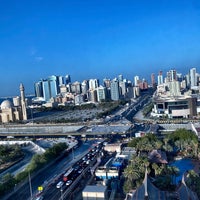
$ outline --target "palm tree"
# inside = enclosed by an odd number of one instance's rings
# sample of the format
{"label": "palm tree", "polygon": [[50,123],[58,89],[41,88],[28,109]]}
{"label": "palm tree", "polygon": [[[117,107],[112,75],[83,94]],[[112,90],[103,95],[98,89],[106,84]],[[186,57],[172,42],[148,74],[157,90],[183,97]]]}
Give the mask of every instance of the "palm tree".
{"label": "palm tree", "polygon": [[130,166],[126,166],[128,167],[124,170],[124,174],[123,172],[125,178],[127,178],[130,182],[131,180],[131,182],[136,180],[140,178],[140,174],[136,169],[135,171],[132,165],[128,165]]}
{"label": "palm tree", "polygon": [[159,167],[156,163],[153,163],[152,166],[153,170],[154,168],[155,175],[156,177],[159,173],[159,169],[158,171]]}

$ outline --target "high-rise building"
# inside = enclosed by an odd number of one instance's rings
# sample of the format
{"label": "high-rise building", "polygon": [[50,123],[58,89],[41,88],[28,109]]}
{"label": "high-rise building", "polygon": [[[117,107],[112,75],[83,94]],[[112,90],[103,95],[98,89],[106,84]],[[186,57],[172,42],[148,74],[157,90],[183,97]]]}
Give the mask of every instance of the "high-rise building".
{"label": "high-rise building", "polygon": [[89,82],[89,89],[92,90],[97,89],[95,88],[99,87],[99,80],[97,79],[90,79]]}
{"label": "high-rise building", "polygon": [[177,73],[176,75],[177,77],[177,81],[179,81],[179,82],[183,81],[183,77],[181,73]]}
{"label": "high-rise building", "polygon": [[64,85],[60,85],[60,93],[63,95],[67,93],[67,89],[66,85],[62,84]]}
{"label": "high-rise building", "polygon": [[134,86],[138,86],[139,84],[139,76],[135,76],[134,79]]}
{"label": "high-rise building", "polygon": [[70,75],[66,75],[65,78],[66,84],[67,84],[71,83],[71,79]]}
{"label": "high-rise building", "polygon": [[159,71],[158,78],[158,85],[164,84],[163,83],[163,78],[162,71]]}
{"label": "high-rise building", "polygon": [[84,80],[81,85],[82,92],[83,94],[87,94],[87,93],[89,89],[89,81],[88,80]]}
{"label": "high-rise building", "polygon": [[121,82],[123,81],[123,75],[118,75],[118,81]]}
{"label": "high-rise building", "polygon": [[97,101],[99,102],[106,99],[106,88],[100,85],[97,89]]}
{"label": "high-rise building", "polygon": [[142,90],[144,90],[148,89],[148,84],[146,80],[144,78],[139,84],[139,88]]}
{"label": "high-rise building", "polygon": [[127,82],[123,81],[120,81],[119,84],[120,91],[120,95],[121,95],[125,97],[125,96],[127,92]]}
{"label": "high-rise building", "polygon": [[77,82],[72,83],[71,86],[72,93],[81,94],[81,86],[80,82],[76,81]]}
{"label": "high-rise building", "polygon": [[64,77],[63,76],[59,76],[58,79],[59,83],[59,87],[60,86],[64,84]]}
{"label": "high-rise building", "polygon": [[51,97],[56,97],[59,92],[60,94],[60,91],[58,77],[54,75],[53,75],[49,77],[48,78],[50,93],[50,97],[53,98]]}
{"label": "high-rise building", "polygon": [[47,80],[42,80],[42,85],[43,95],[44,101],[49,101],[51,97],[50,90],[49,81]]}
{"label": "high-rise building", "polygon": [[104,85],[106,88],[110,88],[111,82],[111,80],[106,78],[104,78],[103,81]]}
{"label": "high-rise building", "polygon": [[169,82],[169,88],[171,97],[172,96],[180,96],[181,95],[180,90],[180,82],[176,81],[173,81]]}
{"label": "high-rise building", "polygon": [[119,100],[120,96],[119,89],[119,83],[117,79],[113,79],[111,82],[110,93],[111,91],[111,99],[115,101]]}
{"label": "high-rise building", "polygon": [[176,70],[169,70],[171,71],[167,72],[166,82],[167,80],[167,82],[176,81],[177,79],[177,74]]}
{"label": "high-rise building", "polygon": [[197,77],[196,68],[192,68],[191,70],[190,68],[190,88],[197,86]]}
{"label": "high-rise building", "polygon": [[151,75],[151,83],[153,88],[157,87],[156,86],[155,78],[155,74],[153,72]]}
{"label": "high-rise building", "polygon": [[35,94],[36,97],[43,97],[43,85],[42,81],[38,81],[40,82],[37,82],[34,84]]}
{"label": "high-rise building", "polygon": [[89,90],[88,93],[88,100],[92,102],[97,102],[97,91],[95,90]]}

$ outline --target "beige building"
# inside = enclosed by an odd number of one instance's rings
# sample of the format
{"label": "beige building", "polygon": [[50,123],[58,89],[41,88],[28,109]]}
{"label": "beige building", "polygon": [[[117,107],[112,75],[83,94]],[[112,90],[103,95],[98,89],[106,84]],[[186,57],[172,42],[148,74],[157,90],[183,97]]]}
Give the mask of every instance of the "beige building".
{"label": "beige building", "polygon": [[99,186],[95,185],[87,185],[84,190],[83,189],[82,196],[83,200],[106,200],[108,199],[107,194],[107,188],[106,186],[98,185]]}
{"label": "beige building", "polygon": [[[14,98],[15,104],[15,105],[9,100],[5,100],[1,103],[0,110],[0,122],[2,123],[6,123],[16,121],[23,120],[27,120],[27,112],[25,102],[24,87],[21,83],[20,86],[20,90],[21,98],[20,97],[18,102],[17,100],[17,104],[20,104],[16,106],[15,107],[16,103],[16,98]],[[19,100],[21,99],[21,101]]]}
{"label": "beige building", "polygon": [[120,153],[122,148],[121,147],[122,144],[120,143],[115,143],[113,144],[108,144],[104,146],[104,150],[110,152],[115,152]]}

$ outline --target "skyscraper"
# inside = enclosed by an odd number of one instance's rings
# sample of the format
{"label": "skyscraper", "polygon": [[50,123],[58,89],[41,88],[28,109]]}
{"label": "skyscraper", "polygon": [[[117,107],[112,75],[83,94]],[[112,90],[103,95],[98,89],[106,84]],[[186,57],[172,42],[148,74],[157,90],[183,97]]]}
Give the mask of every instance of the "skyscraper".
{"label": "skyscraper", "polygon": [[51,97],[50,91],[49,82],[48,80],[42,80],[42,85],[43,95],[44,101],[49,101]]}
{"label": "skyscraper", "polygon": [[159,71],[158,78],[158,85],[164,84],[163,83],[163,78],[162,71]]}
{"label": "skyscraper", "polygon": [[70,75],[66,75],[65,77],[66,83],[67,84],[71,83],[71,79]]}
{"label": "skyscraper", "polygon": [[88,80],[84,80],[81,85],[82,92],[83,94],[87,94],[87,93],[89,89],[89,81]]}
{"label": "skyscraper", "polygon": [[81,83],[77,81],[71,84],[71,88],[72,92],[77,94],[81,94],[81,88],[82,90],[81,85]]}
{"label": "skyscraper", "polygon": [[97,79],[90,79],[89,82],[89,89],[93,90],[97,88],[98,86],[99,88],[99,80]]}
{"label": "skyscraper", "polygon": [[115,101],[119,100],[120,95],[119,90],[119,83],[117,79],[113,79],[111,82],[110,93],[111,91],[111,99]]}
{"label": "skyscraper", "polygon": [[156,84],[155,79],[155,74],[153,72],[151,75],[151,83],[153,88],[155,88]]}
{"label": "skyscraper", "polygon": [[99,102],[106,99],[106,88],[102,86],[99,86],[97,89],[97,98],[98,102]]}
{"label": "skyscraper", "polygon": [[42,81],[38,81],[40,82],[37,82],[34,84],[35,94],[36,97],[43,97],[43,88],[42,84],[43,86]]}
{"label": "skyscraper", "polygon": [[110,88],[111,80],[106,78],[104,78],[103,81],[104,85],[106,88]]}
{"label": "skyscraper", "polygon": [[195,87],[193,86],[197,86],[197,79],[196,68],[192,68],[191,70],[190,68],[190,88]]}
{"label": "skyscraper", "polygon": [[60,76],[58,77],[59,85],[60,86],[64,84],[64,80],[63,76]]}
{"label": "skyscraper", "polygon": [[139,76],[135,76],[134,79],[134,86],[138,86],[139,84]]}
{"label": "skyscraper", "polygon": [[118,75],[118,79],[121,83],[123,80],[123,75]]}
{"label": "skyscraper", "polygon": [[171,71],[167,72],[167,77],[166,78],[167,82],[170,82],[178,80],[177,79],[177,74],[176,70],[169,70]]}
{"label": "skyscraper", "polygon": [[120,95],[123,95],[125,97],[127,90],[127,82],[123,81],[120,81],[119,84],[120,91]]}
{"label": "skyscraper", "polygon": [[56,95],[60,92],[59,85],[58,77],[54,75],[53,75],[49,77],[48,76],[49,87],[50,93],[50,97],[56,97]]}

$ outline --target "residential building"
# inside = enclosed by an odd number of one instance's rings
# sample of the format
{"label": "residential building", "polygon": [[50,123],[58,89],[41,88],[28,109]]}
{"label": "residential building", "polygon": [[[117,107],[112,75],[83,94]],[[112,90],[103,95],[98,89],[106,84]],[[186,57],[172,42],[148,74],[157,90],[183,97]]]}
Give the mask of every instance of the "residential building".
{"label": "residential building", "polygon": [[89,82],[89,89],[95,90],[93,89],[96,89],[98,86],[99,88],[99,80],[97,79],[90,79]]}
{"label": "residential building", "polygon": [[192,68],[191,70],[190,68],[190,87],[191,89],[196,86],[197,86],[197,77],[196,68]]}
{"label": "residential building", "polygon": [[134,86],[138,86],[139,84],[139,76],[135,76],[134,79]]}
{"label": "residential building", "polygon": [[103,100],[106,100],[106,88],[100,85],[97,89],[97,101],[99,102]]}
{"label": "residential building", "polygon": [[163,83],[163,78],[162,71],[159,71],[158,78],[158,85],[164,84]]}
{"label": "residential building", "polygon": [[113,79],[111,82],[110,93],[111,91],[111,100],[112,100],[116,101],[120,99],[119,84],[118,80],[117,79]]}
{"label": "residential building", "polygon": [[66,85],[70,83],[71,83],[71,79],[70,75],[66,75],[65,78]]}

